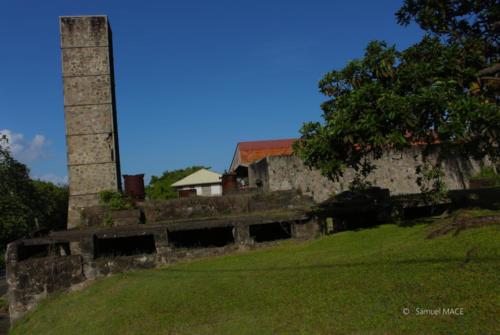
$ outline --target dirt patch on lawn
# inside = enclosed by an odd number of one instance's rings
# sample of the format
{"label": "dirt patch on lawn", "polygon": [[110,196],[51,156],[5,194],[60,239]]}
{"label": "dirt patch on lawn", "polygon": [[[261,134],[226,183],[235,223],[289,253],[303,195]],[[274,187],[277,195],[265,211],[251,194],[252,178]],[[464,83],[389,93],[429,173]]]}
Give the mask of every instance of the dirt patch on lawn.
{"label": "dirt patch on lawn", "polygon": [[451,215],[447,218],[443,218],[438,225],[432,225],[426,238],[430,239],[452,233],[456,237],[461,231],[472,228],[476,228],[493,225],[500,225],[500,213],[496,213],[493,215],[480,215],[476,216],[474,213],[464,212],[460,212]]}

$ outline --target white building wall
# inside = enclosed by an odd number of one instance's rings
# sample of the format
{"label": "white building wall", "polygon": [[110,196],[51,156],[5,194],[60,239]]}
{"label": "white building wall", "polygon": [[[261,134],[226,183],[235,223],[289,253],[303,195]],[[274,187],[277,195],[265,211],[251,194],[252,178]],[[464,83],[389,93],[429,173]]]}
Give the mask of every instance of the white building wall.
{"label": "white building wall", "polygon": [[202,196],[203,195],[202,192],[202,187],[200,186],[195,186],[194,188],[196,189],[196,193],[198,196]]}
{"label": "white building wall", "polygon": [[213,185],[209,185],[211,193],[212,194],[207,195],[202,193],[202,189],[203,185],[191,185],[179,187],[176,189],[178,190],[196,189],[196,195],[199,196],[221,196],[222,194],[222,185],[220,184],[211,184]]}
{"label": "white building wall", "polygon": [[222,195],[222,185],[216,184],[218,185],[211,185],[211,195],[213,196],[217,196]]}

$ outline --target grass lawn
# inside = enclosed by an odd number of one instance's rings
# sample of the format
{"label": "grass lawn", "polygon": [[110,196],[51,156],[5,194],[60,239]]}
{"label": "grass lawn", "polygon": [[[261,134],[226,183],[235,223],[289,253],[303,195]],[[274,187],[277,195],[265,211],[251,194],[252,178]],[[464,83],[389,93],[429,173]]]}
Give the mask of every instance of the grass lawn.
{"label": "grass lawn", "polygon": [[[430,239],[426,238],[435,225],[443,225],[443,219],[436,219],[437,222],[403,227],[390,224],[354,232],[344,232],[306,242],[286,241],[274,247],[209,259],[177,264],[159,269],[125,273],[99,280],[83,291],[55,296],[43,301],[38,308],[15,325],[12,334],[219,334],[500,334],[500,227],[496,225],[464,230],[457,235],[450,233]],[[434,310],[444,308],[462,308],[461,315],[432,315],[418,315],[417,310]],[[403,308],[408,308],[408,316],[403,313]]]}

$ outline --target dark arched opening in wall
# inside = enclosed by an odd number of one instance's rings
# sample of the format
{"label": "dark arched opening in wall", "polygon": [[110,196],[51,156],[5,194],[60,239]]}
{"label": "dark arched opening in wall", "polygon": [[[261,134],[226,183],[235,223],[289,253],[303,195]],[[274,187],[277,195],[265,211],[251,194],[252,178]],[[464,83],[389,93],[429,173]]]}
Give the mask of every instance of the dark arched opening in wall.
{"label": "dark arched opening in wall", "polygon": [[156,253],[156,249],[154,237],[153,235],[139,235],[135,236],[131,236],[110,238],[102,238],[94,237],[94,258],[109,257],[127,256],[143,254],[152,254]]}
{"label": "dark arched opening in wall", "polygon": [[215,227],[211,228],[197,229],[174,231],[168,231],[168,242],[178,248],[197,248],[218,247],[222,247],[234,243],[233,229],[232,225],[227,227]]}
{"label": "dark arched opening in wall", "polygon": [[292,237],[291,230],[291,223],[284,223],[276,222],[274,223],[262,224],[250,225],[250,236],[256,243],[262,242],[266,242],[278,240],[287,239]]}

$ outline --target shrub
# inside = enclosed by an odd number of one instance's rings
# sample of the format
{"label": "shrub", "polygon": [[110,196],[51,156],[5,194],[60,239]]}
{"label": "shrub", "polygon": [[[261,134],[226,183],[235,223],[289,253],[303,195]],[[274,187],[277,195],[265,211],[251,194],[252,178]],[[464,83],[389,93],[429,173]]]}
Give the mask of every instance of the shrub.
{"label": "shrub", "polygon": [[493,167],[482,167],[479,173],[471,177],[471,180],[486,180],[491,181],[492,186],[500,186],[500,174],[497,173]]}
{"label": "shrub", "polygon": [[133,203],[130,198],[126,197],[121,193],[116,191],[112,191],[106,190],[108,191],[103,191],[99,193],[100,203],[101,205],[106,206],[113,210],[122,210],[131,209],[135,207]]}
{"label": "shrub", "polygon": [[417,183],[420,188],[421,194],[424,201],[426,203],[429,205],[437,205],[443,202],[446,198],[448,193],[446,185],[444,181],[445,172],[439,164],[435,165],[428,162],[424,162],[424,164],[417,166],[416,170],[417,176]]}

